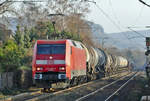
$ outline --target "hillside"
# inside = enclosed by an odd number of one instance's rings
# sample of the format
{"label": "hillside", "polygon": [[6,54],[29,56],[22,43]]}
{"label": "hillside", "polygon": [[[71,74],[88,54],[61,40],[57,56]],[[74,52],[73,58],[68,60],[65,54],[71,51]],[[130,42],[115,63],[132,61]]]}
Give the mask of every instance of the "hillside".
{"label": "hillside", "polygon": [[[129,31],[118,33],[111,33],[109,34],[105,33],[103,27],[101,25],[95,24],[91,22],[88,22],[92,29],[93,36],[93,40],[101,44],[103,43],[106,46],[110,46],[108,45],[114,46],[121,49],[127,48],[131,49],[135,49],[146,50],[144,49],[145,47],[145,38],[142,37],[136,33],[131,31]],[[140,33],[145,36],[150,36],[150,30],[140,30],[142,31],[138,31],[136,32]]]}

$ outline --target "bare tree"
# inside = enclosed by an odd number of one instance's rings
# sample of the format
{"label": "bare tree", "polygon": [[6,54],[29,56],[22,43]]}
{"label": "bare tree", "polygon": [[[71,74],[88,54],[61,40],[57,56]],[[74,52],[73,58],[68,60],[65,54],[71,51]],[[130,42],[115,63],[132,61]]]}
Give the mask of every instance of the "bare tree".
{"label": "bare tree", "polygon": [[8,12],[14,12],[11,6],[11,5],[14,3],[10,1],[12,0],[7,1],[9,0],[1,0],[0,3],[0,15],[5,13]]}
{"label": "bare tree", "polygon": [[[25,26],[32,27],[34,26],[38,23],[36,22],[43,21],[41,22],[48,21],[55,21],[56,23],[56,29],[60,32],[64,30],[75,34],[82,38],[85,42],[92,43],[92,41],[90,41],[90,37],[91,29],[90,27],[84,19],[83,19],[85,15],[89,12],[89,3],[83,0],[48,0],[48,2],[43,4],[35,2],[22,3],[20,6],[20,9],[16,10],[17,13],[18,23],[23,29]],[[1,10],[3,13],[9,11],[10,8],[13,3],[6,0],[3,2],[0,3],[8,3],[9,5],[8,7],[7,5],[7,10],[3,11]],[[61,15],[61,14],[66,16],[47,16],[50,15]]]}
{"label": "bare tree", "polygon": [[[62,30],[68,27],[69,26],[66,26],[68,20],[69,20],[68,18],[72,19],[71,20],[78,17],[79,18],[80,16],[80,18],[84,16],[89,10],[88,8],[89,6],[88,2],[87,2],[80,0],[49,0],[48,4],[46,5],[48,9],[49,13],[58,14],[62,14],[66,15],[62,17],[63,16],[57,16],[51,17],[53,20],[58,21],[56,22],[60,24],[57,24],[62,26],[57,26]],[[73,20],[72,22],[74,22]]]}
{"label": "bare tree", "polygon": [[49,8],[50,8],[49,12],[54,13],[60,13],[68,15],[74,13],[80,14],[78,13],[82,14],[86,13],[88,10],[89,5],[88,2],[86,2],[82,0],[49,0],[47,6]]}
{"label": "bare tree", "polygon": [[48,4],[46,5],[50,14],[62,14],[65,16],[51,16],[51,20],[54,20],[56,23],[56,28],[60,31],[65,30],[74,34],[76,34],[76,36],[78,36],[82,39],[84,43],[90,44],[94,43],[91,40],[91,35],[90,37],[91,31],[91,29],[87,22],[84,20],[84,16],[89,12],[89,2],[88,2],[84,0],[49,0]]}

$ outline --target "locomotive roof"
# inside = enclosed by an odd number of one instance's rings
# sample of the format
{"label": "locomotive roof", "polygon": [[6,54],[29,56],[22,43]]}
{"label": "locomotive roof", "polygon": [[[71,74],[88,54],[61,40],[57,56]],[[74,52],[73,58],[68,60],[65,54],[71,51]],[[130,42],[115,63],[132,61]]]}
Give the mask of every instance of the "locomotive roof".
{"label": "locomotive roof", "polygon": [[44,44],[57,43],[65,43],[65,42],[70,40],[68,39],[64,39],[62,40],[37,40],[37,44]]}

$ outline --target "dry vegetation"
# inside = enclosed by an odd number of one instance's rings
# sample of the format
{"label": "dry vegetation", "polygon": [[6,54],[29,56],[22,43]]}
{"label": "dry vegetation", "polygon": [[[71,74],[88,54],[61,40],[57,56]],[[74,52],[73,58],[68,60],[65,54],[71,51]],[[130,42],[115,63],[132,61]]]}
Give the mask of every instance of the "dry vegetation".
{"label": "dry vegetation", "polygon": [[[51,22],[55,21],[56,24],[55,24],[57,31],[61,33],[63,31],[69,32],[69,33],[73,34],[84,42],[89,43],[87,44],[92,44],[92,42],[90,38],[91,30],[89,26],[85,20],[84,21],[84,17],[89,11],[88,6],[89,8],[89,4],[87,1],[73,0],[75,1],[69,0],[50,0],[46,2],[41,3],[37,2],[23,2],[21,3],[8,1],[6,0],[2,0],[2,2],[0,2],[0,12],[1,16],[5,16],[4,22],[8,22],[7,24],[9,24],[10,20],[6,18],[9,16],[7,14],[15,16],[15,20],[17,17],[17,21],[18,25],[20,25],[21,28],[19,29],[24,30],[26,26],[29,29],[39,24],[38,22]],[[17,9],[14,9],[16,4],[17,5],[19,4],[21,8]],[[5,26],[8,27],[8,25]],[[7,19],[7,21],[5,20]],[[17,13],[14,13],[15,12]]]}

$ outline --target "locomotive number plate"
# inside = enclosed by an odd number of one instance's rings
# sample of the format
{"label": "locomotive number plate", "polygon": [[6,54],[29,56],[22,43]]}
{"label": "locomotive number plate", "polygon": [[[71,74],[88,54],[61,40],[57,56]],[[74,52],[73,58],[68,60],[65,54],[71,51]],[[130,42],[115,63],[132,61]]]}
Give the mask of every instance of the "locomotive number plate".
{"label": "locomotive number plate", "polygon": [[49,64],[54,64],[54,60],[49,60]]}
{"label": "locomotive number plate", "polygon": [[49,67],[51,68],[46,68],[47,71],[55,71],[56,69],[57,68]]}

